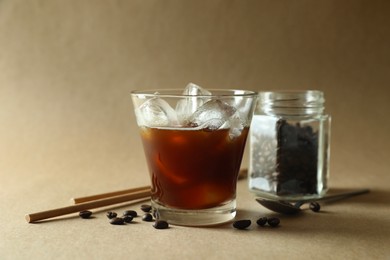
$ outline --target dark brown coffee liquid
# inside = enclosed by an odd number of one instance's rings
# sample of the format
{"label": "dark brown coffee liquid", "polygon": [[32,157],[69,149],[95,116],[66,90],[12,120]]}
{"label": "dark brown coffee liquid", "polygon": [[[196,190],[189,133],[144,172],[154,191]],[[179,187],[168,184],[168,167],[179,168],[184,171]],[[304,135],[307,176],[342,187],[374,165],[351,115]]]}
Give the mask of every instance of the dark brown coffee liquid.
{"label": "dark brown coffee liquid", "polygon": [[241,135],[233,138],[229,138],[229,129],[221,129],[213,131],[208,130],[174,129],[152,128],[142,127],[141,135],[147,162],[151,176],[152,184],[152,199],[157,202],[169,207],[184,209],[204,209],[219,206],[235,198],[236,184],[248,132],[248,128],[244,128]]}

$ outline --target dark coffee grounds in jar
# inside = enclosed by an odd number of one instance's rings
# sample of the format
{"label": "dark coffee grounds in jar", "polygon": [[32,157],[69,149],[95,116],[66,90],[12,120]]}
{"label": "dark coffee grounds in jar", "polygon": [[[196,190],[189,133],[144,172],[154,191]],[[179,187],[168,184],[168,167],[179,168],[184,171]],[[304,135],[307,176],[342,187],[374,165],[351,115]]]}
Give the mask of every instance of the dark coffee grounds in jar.
{"label": "dark coffee grounds in jar", "polygon": [[318,133],[313,131],[312,126],[301,126],[300,122],[294,125],[287,123],[285,120],[279,119],[276,126],[277,130],[277,165],[276,169],[277,175],[277,195],[286,196],[286,195],[307,194],[316,194],[317,192],[318,137]]}

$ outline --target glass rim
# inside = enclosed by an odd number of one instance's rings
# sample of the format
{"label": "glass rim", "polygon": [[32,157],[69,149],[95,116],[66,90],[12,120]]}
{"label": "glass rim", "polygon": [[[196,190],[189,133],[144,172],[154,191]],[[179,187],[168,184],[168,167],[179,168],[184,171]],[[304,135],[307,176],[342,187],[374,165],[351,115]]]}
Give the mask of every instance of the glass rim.
{"label": "glass rim", "polygon": [[250,90],[232,89],[206,89],[211,92],[211,95],[204,94],[202,95],[197,95],[183,94],[183,89],[150,89],[148,90],[133,90],[129,93],[134,96],[155,97],[169,97],[171,98],[196,97],[246,97],[257,96],[259,92]]}

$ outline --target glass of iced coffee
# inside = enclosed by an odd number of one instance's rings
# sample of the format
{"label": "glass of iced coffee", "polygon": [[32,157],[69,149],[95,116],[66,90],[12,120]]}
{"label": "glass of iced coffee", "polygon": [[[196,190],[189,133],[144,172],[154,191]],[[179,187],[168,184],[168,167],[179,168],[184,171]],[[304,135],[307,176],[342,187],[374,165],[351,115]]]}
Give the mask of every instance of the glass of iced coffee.
{"label": "glass of iced coffee", "polygon": [[190,226],[202,226],[219,224],[231,220],[236,215],[236,184],[257,94],[251,91],[241,90],[206,90],[190,82],[184,90],[160,90],[132,91],[133,104],[151,180],[151,202],[155,216],[172,224]]}

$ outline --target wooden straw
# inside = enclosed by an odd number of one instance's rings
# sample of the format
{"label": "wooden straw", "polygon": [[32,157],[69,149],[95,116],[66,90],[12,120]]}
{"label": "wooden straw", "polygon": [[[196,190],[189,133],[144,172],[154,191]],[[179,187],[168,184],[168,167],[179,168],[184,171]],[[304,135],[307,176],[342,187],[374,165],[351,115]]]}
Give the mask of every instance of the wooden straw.
{"label": "wooden straw", "polygon": [[85,203],[83,202],[94,201],[100,199],[112,197],[116,196],[121,195],[132,193],[138,191],[145,190],[149,189],[150,191],[150,186],[145,186],[141,187],[123,190],[111,192],[99,194],[83,197],[72,198],[71,200],[74,204]]}
{"label": "wooden straw", "polygon": [[[84,197],[74,198],[71,200],[76,204],[74,205],[50,210],[26,215],[25,218],[28,223],[36,222],[37,221],[55,217],[73,213],[78,212],[85,210],[107,206],[120,203],[138,199],[147,198],[150,194],[150,186],[143,186],[143,187],[111,192]],[[247,177],[247,169],[242,169],[239,174],[238,179],[242,179]]]}
{"label": "wooden straw", "polygon": [[135,191],[136,192],[126,194],[93,201],[89,202],[86,202],[66,207],[59,208],[50,210],[26,215],[25,218],[28,223],[30,223],[45,219],[51,218],[81,211],[96,208],[102,207],[115,204],[143,198],[150,196],[150,188],[148,187],[147,189]]}
{"label": "wooden straw", "polygon": [[[145,186],[137,188],[123,190],[99,194],[83,197],[72,198],[71,201],[75,204],[83,203],[84,202],[93,201],[97,199],[107,198],[120,195],[128,194],[139,190],[143,190],[149,188],[150,190],[150,186]],[[246,178],[248,173],[247,169],[241,169],[239,173],[238,179],[240,180]]]}

